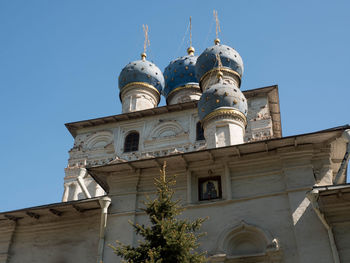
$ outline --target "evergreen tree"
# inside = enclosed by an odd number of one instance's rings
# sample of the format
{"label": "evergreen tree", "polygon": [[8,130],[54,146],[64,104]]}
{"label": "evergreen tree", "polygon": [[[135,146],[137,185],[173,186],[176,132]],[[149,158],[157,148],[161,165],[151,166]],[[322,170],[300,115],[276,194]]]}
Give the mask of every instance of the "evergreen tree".
{"label": "evergreen tree", "polygon": [[134,263],[197,263],[205,262],[205,258],[204,253],[199,253],[194,250],[198,247],[197,238],[202,234],[195,234],[199,229],[204,219],[197,219],[192,222],[185,220],[181,220],[176,218],[183,210],[179,204],[179,200],[175,201],[172,200],[174,192],[172,188],[176,183],[175,179],[168,179],[166,176],[166,164],[164,163],[163,168],[160,172],[160,177],[155,179],[155,185],[157,189],[157,196],[155,200],[149,200],[143,203],[147,206],[143,210],[148,215],[151,225],[147,226],[136,224],[130,222],[133,226],[137,234],[143,237],[143,241],[139,241],[138,247],[133,247],[129,245],[125,245],[118,241],[116,247],[112,247],[115,253],[123,258],[123,262]]}

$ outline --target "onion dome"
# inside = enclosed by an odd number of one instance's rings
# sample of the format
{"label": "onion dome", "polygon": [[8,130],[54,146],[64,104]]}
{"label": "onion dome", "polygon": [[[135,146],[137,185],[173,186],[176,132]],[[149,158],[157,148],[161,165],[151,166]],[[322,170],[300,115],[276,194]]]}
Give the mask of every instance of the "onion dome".
{"label": "onion dome", "polygon": [[199,117],[202,122],[216,116],[217,114],[224,115],[228,114],[237,116],[246,124],[246,119],[248,106],[247,105],[247,101],[240,89],[220,79],[219,82],[213,85],[203,93],[199,102],[198,103],[198,111]]}
{"label": "onion dome", "polygon": [[141,57],[143,59],[131,62],[124,67],[121,72],[119,78],[119,85],[120,93],[128,87],[135,85],[142,86],[156,90],[159,95],[164,87],[164,79],[163,75],[161,71],[155,64],[151,62],[146,60],[146,54],[142,52]]}
{"label": "onion dome", "polygon": [[188,55],[186,56],[180,57],[170,62],[170,64],[165,68],[164,73],[165,83],[165,87],[163,91],[163,95],[167,98],[172,93],[181,89],[188,88],[199,88],[199,84],[197,79],[195,75],[195,68],[196,62],[198,57],[194,55],[195,48],[191,47],[187,49]]}
{"label": "onion dome", "polygon": [[216,55],[219,54],[222,63],[222,67],[221,71],[227,71],[232,73],[236,75],[241,79],[244,70],[242,58],[236,50],[231,47],[225,45],[221,45],[219,39],[215,39],[215,45],[211,47],[206,48],[200,56],[198,57],[196,65],[196,76],[199,82],[208,74],[209,74],[218,68]]}

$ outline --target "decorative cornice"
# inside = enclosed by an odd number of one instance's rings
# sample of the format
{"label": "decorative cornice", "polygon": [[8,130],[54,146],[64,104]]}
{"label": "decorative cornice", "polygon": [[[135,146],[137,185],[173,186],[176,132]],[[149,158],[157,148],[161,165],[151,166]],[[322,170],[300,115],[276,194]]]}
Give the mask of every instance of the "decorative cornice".
{"label": "decorative cornice", "polygon": [[160,93],[155,87],[150,84],[143,82],[132,82],[127,84],[121,88],[120,87],[120,91],[119,95],[121,102],[122,100],[122,94],[126,92],[132,88],[130,87],[139,86],[149,89],[153,91],[157,94],[158,98],[158,104],[160,100]]}
{"label": "decorative cornice", "polygon": [[216,76],[218,72],[220,72],[229,73],[234,75],[238,77],[239,81],[238,85],[240,88],[241,82],[241,75],[235,71],[230,68],[224,67],[220,68],[214,68],[206,72],[201,78],[199,82],[200,84],[200,86],[202,86],[201,84],[204,79],[211,74],[214,74]]}
{"label": "decorative cornice", "polygon": [[243,123],[245,127],[247,124],[247,120],[245,115],[239,111],[235,109],[224,108],[224,109],[219,108],[214,111],[205,116],[205,117],[201,122],[203,123],[220,116],[229,116],[234,118]]}

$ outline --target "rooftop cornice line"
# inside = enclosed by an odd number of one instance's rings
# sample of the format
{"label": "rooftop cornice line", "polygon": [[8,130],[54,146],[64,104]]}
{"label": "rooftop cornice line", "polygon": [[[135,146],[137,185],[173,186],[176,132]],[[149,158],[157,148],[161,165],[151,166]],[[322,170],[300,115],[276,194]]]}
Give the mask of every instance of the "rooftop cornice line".
{"label": "rooftop cornice line", "polygon": [[[174,112],[191,109],[197,108],[198,101],[193,101],[184,103],[169,105],[138,111],[115,115],[85,120],[74,122],[66,123],[65,126],[74,138],[77,134],[77,130],[84,128],[107,124],[112,123],[116,123],[122,121],[132,120],[150,116],[159,115],[164,114],[170,112]],[[278,93],[278,85],[273,85],[260,88],[249,90],[243,91],[243,94],[248,98],[256,96],[260,94],[264,94],[269,93],[275,91],[277,92],[274,96],[274,101],[271,102],[277,106],[277,110],[275,110],[271,116],[274,123],[278,123],[274,127],[274,133],[276,127],[276,133],[278,137],[281,137],[281,126],[280,117],[276,118],[275,114],[280,115]]]}
{"label": "rooftop cornice line", "polygon": [[[174,161],[178,169],[179,160],[185,157],[187,161],[186,167],[189,162],[199,162],[204,161],[206,154],[202,154],[207,151],[213,159],[219,159],[224,156],[234,156],[240,157],[252,154],[274,151],[281,148],[281,149],[291,147],[301,147],[305,145],[309,145],[323,143],[328,143],[341,136],[343,131],[350,128],[349,124],[324,130],[302,134],[289,136],[281,138],[275,138],[264,140],[223,147],[210,149],[206,149],[183,153],[174,154],[165,156],[153,157],[136,160],[103,165],[99,166],[93,166],[87,167],[87,171],[102,188],[108,193],[109,189],[105,176],[113,172],[124,172],[130,169],[131,164],[135,169],[139,169],[157,167],[156,163],[166,161],[169,167],[171,166],[171,162]],[[157,162],[153,162],[156,158]]]}

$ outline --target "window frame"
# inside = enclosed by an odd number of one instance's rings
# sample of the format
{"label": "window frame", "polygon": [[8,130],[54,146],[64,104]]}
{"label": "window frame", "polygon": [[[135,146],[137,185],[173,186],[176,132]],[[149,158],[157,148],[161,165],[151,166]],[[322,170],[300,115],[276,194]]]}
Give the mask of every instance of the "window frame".
{"label": "window frame", "polygon": [[[124,138],[124,144],[123,153],[126,153],[135,152],[139,150],[140,138],[140,134],[139,132],[134,130],[127,133],[127,134]],[[127,139],[133,135],[137,135],[137,139],[131,138],[131,142],[127,142]],[[136,146],[135,144],[136,139],[137,140],[137,144]],[[129,143],[130,145],[130,146],[126,144]],[[136,147],[136,149],[135,150],[135,145]]]}

